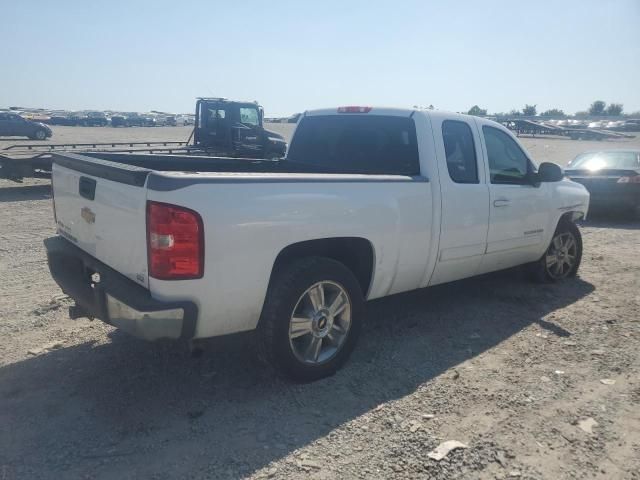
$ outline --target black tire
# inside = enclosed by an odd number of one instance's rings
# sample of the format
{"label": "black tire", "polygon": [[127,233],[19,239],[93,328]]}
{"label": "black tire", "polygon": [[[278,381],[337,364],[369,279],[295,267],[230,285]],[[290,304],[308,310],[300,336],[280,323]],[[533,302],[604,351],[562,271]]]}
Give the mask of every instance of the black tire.
{"label": "black tire", "polygon": [[34,140],[45,140],[47,137],[47,132],[43,129],[39,129],[35,131],[30,138]]}
{"label": "black tire", "polygon": [[[324,257],[309,257],[294,261],[278,268],[274,273],[269,286],[258,329],[259,337],[259,350],[261,358],[269,363],[279,372],[297,382],[307,382],[317,380],[334,374],[348,359],[356,344],[361,328],[364,311],[364,299],[360,285],[352,272],[340,262]],[[307,291],[319,282],[330,282],[340,286],[347,295],[350,303],[350,325],[340,346],[334,355],[319,363],[306,363],[297,357],[293,346],[294,340],[290,340],[290,322],[295,310]]]}
{"label": "black tire", "polygon": [[[583,249],[582,239],[580,231],[576,224],[569,220],[565,219],[561,219],[553,235],[550,245],[539,260],[527,266],[528,273],[533,280],[540,283],[552,283],[575,277],[580,266]],[[571,265],[564,269],[560,274],[554,273],[554,269],[548,266],[547,257],[554,254],[556,250],[554,244],[554,240],[559,237],[566,238],[570,236],[575,242],[574,260]]]}

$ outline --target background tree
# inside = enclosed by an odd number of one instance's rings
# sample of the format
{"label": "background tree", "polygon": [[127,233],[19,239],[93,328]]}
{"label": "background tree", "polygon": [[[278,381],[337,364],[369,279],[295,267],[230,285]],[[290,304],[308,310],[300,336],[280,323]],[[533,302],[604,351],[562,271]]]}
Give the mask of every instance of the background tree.
{"label": "background tree", "polygon": [[520,116],[521,114],[521,112],[517,110],[513,109],[509,112],[509,116]]}
{"label": "background tree", "polygon": [[487,114],[487,110],[481,108],[477,105],[475,105],[469,109],[468,113],[469,115],[480,116],[486,116]]}
{"label": "background tree", "polygon": [[610,103],[606,109],[606,114],[609,115],[614,116],[618,116],[622,114],[623,109],[623,105],[615,103]]}
{"label": "background tree", "polygon": [[528,116],[536,116],[537,112],[537,105],[530,105],[526,104],[524,108],[522,110],[523,115]]}
{"label": "background tree", "polygon": [[605,111],[606,104],[604,101],[598,100],[592,103],[589,109],[589,114],[595,116],[599,116],[604,115]]}
{"label": "background tree", "polygon": [[553,108],[541,113],[541,116],[548,117],[565,117],[566,115],[563,110],[555,108]]}

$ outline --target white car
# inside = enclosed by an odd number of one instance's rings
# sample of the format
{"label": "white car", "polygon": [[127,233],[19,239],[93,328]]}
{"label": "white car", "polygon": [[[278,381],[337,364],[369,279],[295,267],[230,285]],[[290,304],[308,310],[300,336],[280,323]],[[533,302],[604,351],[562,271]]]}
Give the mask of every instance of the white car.
{"label": "white car", "polygon": [[576,275],[583,252],[580,233],[574,222],[586,215],[590,196],[583,186],[564,178],[561,167],[547,162],[537,167],[510,131],[497,123],[477,117],[433,111],[362,107],[344,107],[306,112],[299,119],[286,160],[233,159],[191,156],[93,153],[82,155],[66,153],[55,156],[52,179],[58,236],[46,241],[51,274],[76,303],[71,315],[95,317],[145,339],[172,338],[198,339],[257,329],[264,355],[295,380],[313,380],[334,373],[352,352],[365,319],[364,301],[524,264],[541,280],[558,281]]}

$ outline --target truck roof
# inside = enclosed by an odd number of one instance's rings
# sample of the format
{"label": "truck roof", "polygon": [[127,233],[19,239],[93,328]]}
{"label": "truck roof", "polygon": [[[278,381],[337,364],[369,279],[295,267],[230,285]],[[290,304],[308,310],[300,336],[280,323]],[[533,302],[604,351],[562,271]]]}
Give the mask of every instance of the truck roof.
{"label": "truck roof", "polygon": [[252,101],[236,100],[231,100],[227,98],[223,97],[197,97],[197,100],[201,101],[210,102],[230,103],[243,104],[247,104],[260,105],[256,100]]}
{"label": "truck roof", "polygon": [[[304,112],[303,116],[316,116],[339,115],[359,114],[366,115],[381,115],[390,116],[409,117],[414,114],[424,114],[434,118],[443,117],[449,118],[454,117],[470,119],[472,116],[464,114],[446,111],[418,109],[374,106],[359,107],[353,106],[348,106],[344,107],[337,107],[309,110]],[[356,108],[366,109],[366,111],[358,112],[359,111],[345,112],[340,112],[339,109],[358,109]]]}
{"label": "truck roof", "polygon": [[[364,107],[354,107],[351,106],[347,107],[339,107],[327,108],[304,111],[303,116],[315,116],[338,115],[344,114],[338,111],[341,108],[364,108],[369,110],[366,112],[362,112],[362,114],[394,116],[408,117],[417,110],[411,109],[387,107],[378,107],[380,106],[372,107],[368,106]],[[358,112],[352,112],[353,114]]]}

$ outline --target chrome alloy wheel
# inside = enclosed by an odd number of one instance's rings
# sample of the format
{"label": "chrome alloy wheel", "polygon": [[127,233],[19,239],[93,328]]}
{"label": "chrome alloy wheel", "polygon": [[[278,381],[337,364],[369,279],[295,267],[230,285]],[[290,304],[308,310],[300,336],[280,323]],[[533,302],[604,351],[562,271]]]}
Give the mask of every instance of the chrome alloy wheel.
{"label": "chrome alloy wheel", "polygon": [[573,269],[576,263],[577,255],[577,243],[572,233],[566,231],[556,235],[553,239],[545,257],[546,267],[548,274],[555,279],[561,279],[567,277]]}
{"label": "chrome alloy wheel", "polygon": [[351,301],[347,292],[341,285],[330,281],[321,281],[313,285],[302,294],[298,300],[290,318],[289,329],[289,340],[294,354],[302,362],[312,364],[321,364],[333,358],[340,350],[347,339],[351,323]]}

